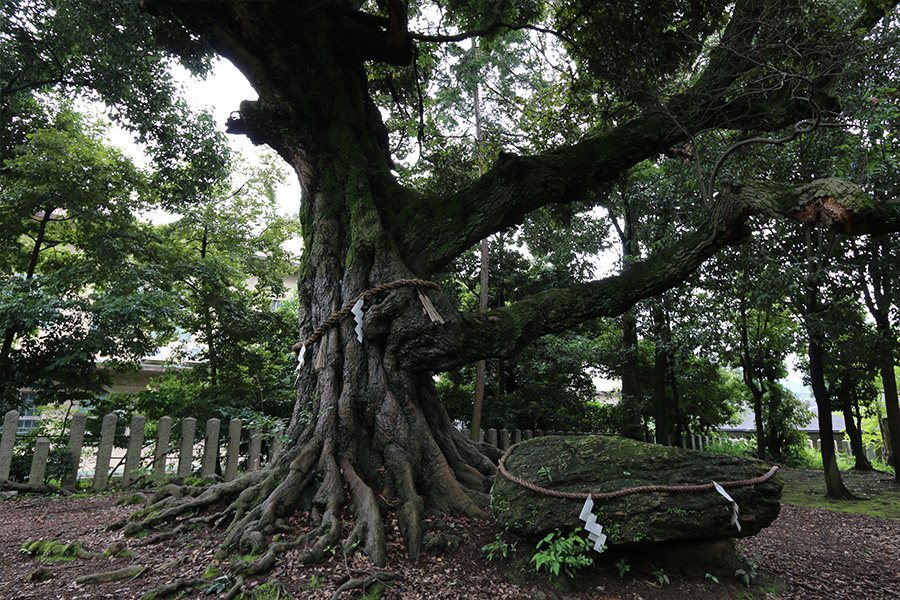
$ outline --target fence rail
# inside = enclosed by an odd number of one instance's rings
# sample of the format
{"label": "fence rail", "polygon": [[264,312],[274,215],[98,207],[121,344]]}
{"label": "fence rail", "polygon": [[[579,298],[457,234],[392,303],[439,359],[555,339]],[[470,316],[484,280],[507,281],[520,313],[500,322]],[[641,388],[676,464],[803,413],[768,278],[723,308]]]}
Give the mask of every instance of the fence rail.
{"label": "fence rail", "polygon": [[[171,473],[186,478],[197,472],[194,458],[197,453],[197,420],[189,417],[182,420],[180,442],[176,448],[172,440],[173,419],[163,416],[158,423],[155,443],[145,444],[144,434],[147,420],[143,415],[134,415],[130,422],[128,443],[123,459],[110,471],[118,416],[113,413],[103,416],[99,444],[93,462],[92,489],[98,491],[108,488],[110,479],[124,462],[121,477],[122,484],[127,485],[146,472],[145,465],[149,464],[149,478],[159,484]],[[234,479],[241,465],[241,445],[245,430],[240,419],[231,419],[227,425],[223,469],[220,439],[221,420],[209,419],[205,425],[199,472],[200,477],[209,477],[219,471],[226,481]],[[59,486],[70,491],[76,487],[83,460],[83,450],[87,416],[75,413],[70,424],[67,447],[71,462]],[[505,451],[512,445],[531,438],[547,435],[584,435],[574,432],[508,429],[479,431],[479,441]],[[15,448],[15,441],[19,412],[10,410],[5,416],[0,447],[0,484],[8,481]],[[47,437],[37,437],[27,484],[36,486],[43,485],[52,441]],[[262,457],[262,438],[260,430],[253,428],[247,432],[247,456],[243,464],[246,471],[260,469]],[[682,448],[702,450],[714,439],[724,438],[692,434],[669,440],[671,446],[676,440]],[[268,446],[268,457],[274,457],[280,448],[280,438],[275,436]],[[850,456],[849,442],[844,439],[842,444],[835,443],[836,451]],[[820,441],[809,440],[810,449],[819,450]],[[647,443],[658,443],[653,435],[644,438]],[[143,456],[144,448],[151,445],[153,452]],[[467,428],[461,431],[467,438],[471,435]]]}

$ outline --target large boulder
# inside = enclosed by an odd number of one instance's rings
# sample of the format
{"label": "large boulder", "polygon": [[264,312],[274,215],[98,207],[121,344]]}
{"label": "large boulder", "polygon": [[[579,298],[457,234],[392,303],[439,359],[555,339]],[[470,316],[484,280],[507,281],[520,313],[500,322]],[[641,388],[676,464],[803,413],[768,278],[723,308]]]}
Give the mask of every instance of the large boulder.
{"label": "large boulder", "polygon": [[[604,493],[642,486],[680,486],[748,480],[767,475],[771,468],[761,461],[751,458],[654,445],[612,436],[581,436],[565,437],[547,436],[526,441],[513,449],[504,464],[510,474],[546,490]],[[741,531],[732,522],[732,504],[716,490],[639,492],[612,499],[595,499],[593,512],[607,537],[606,546],[630,547],[681,541],[712,541],[754,535],[774,521],[780,510],[780,498],[783,481],[778,473],[763,482],[739,487],[727,487],[726,491],[739,506]],[[495,517],[506,527],[524,537],[540,538],[557,529],[565,532],[583,528],[585,524],[579,517],[585,500],[554,497],[541,490],[529,489],[498,473],[492,492],[492,507]]]}

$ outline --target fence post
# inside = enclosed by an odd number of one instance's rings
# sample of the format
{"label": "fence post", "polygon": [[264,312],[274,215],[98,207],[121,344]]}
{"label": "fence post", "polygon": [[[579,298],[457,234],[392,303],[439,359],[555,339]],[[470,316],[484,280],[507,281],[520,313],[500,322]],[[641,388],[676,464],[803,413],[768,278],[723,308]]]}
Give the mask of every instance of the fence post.
{"label": "fence post", "polygon": [[276,434],[271,440],[269,446],[269,459],[270,463],[274,462],[275,457],[280,453],[282,446],[281,439],[280,435]]}
{"label": "fence post", "polygon": [[87,414],[76,413],[72,418],[70,429],[68,444],[68,448],[70,453],[70,468],[62,483],[62,488],[72,490],[77,486],[77,481],[87,419]]}
{"label": "fence post", "polygon": [[30,472],[28,480],[29,485],[39,486],[43,484],[46,470],[50,447],[50,440],[46,437],[38,437],[35,444],[35,448]]}
{"label": "fence post", "polygon": [[247,471],[254,471],[258,470],[260,466],[261,444],[261,432],[259,428],[254,428],[250,430],[250,436],[247,466]]}
{"label": "fence post", "polygon": [[0,441],[0,483],[4,483],[8,480],[14,449],[16,432],[18,424],[19,413],[15,410],[10,410],[5,414],[3,432]]}
{"label": "fence post", "polygon": [[164,481],[166,473],[166,466],[171,433],[172,422],[172,418],[168,416],[164,416],[159,421],[157,427],[157,440],[154,455],[151,478],[154,482],[158,484]]}
{"label": "fence post", "polygon": [[532,430],[528,429],[523,432],[522,437],[523,440],[528,440],[533,438],[534,434]]}
{"label": "fence post", "polygon": [[510,435],[508,430],[504,428],[499,431],[498,446],[501,450],[505,451],[509,448],[510,444]]}
{"label": "fence post", "polygon": [[117,417],[113,412],[104,416],[101,428],[101,436],[97,456],[92,488],[95,491],[102,491],[107,487],[109,476],[109,468],[112,450],[113,449]]}
{"label": "fence post", "polygon": [[226,454],[226,464],[224,478],[227,482],[233,480],[237,474],[237,470],[239,457],[241,429],[242,423],[240,419],[236,418],[232,418],[229,422],[227,447]]}
{"label": "fence post", "polygon": [[511,438],[510,440],[511,444],[519,444],[522,440],[522,432],[518,429],[514,429],[511,434]]}
{"label": "fence post", "polygon": [[215,474],[215,470],[219,457],[219,450],[218,446],[220,425],[220,419],[212,418],[206,422],[206,431],[203,456],[201,466],[201,478],[211,477]]}
{"label": "fence post", "polygon": [[180,478],[189,478],[192,472],[193,451],[196,429],[196,419],[192,417],[186,417],[182,421],[181,443],[177,476]]}
{"label": "fence post", "polygon": [[134,414],[131,420],[129,431],[129,442],[127,450],[124,471],[122,479],[122,485],[126,486],[138,477],[138,472],[141,465],[141,450],[143,446],[146,421],[146,417],[139,414]]}
{"label": "fence post", "polygon": [[498,447],[497,429],[491,428],[486,431],[485,436],[485,443],[495,447]]}

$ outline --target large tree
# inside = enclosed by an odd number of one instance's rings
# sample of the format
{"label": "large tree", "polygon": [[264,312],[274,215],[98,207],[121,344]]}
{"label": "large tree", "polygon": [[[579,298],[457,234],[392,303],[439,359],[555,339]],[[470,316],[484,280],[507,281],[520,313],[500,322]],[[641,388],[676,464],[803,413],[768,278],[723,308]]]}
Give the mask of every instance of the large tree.
{"label": "large tree", "polygon": [[[426,509],[482,516],[486,482],[495,467],[454,429],[436,392],[432,374],[488,357],[511,357],[533,340],[593,318],[620,315],[637,301],[676,286],[716,251],[743,238],[751,214],[776,215],[853,234],[899,229],[900,213],[895,206],[877,205],[855,184],[836,179],[718,183],[718,162],[701,188],[690,227],[672,228],[672,236],[618,276],[539,293],[484,313],[461,313],[427,283],[468,248],[542,206],[600,199],[608,185],[640,162],[680,148],[708,134],[742,134],[732,149],[744,148],[769,133],[785,142],[834,120],[840,104],[830,93],[848,54],[865,52],[864,33],[883,20],[884,8],[857,9],[857,3],[661,0],[650,2],[441,2],[431,5],[394,0],[374,4],[336,1],[263,2],[144,0],[143,9],[188,29],[234,63],[259,93],[259,100],[243,102],[229,129],[273,148],[296,169],[303,191],[300,214],[305,244],[300,291],[300,388],[286,448],[269,469],[215,489],[135,526],[153,525],[226,497],[235,498],[228,542],[260,550],[293,510],[309,509],[318,526],[292,544],[311,543],[303,558],[317,558],[340,539],[345,507],[356,520],[344,548],[359,546],[379,565],[386,561],[382,510],[393,506],[410,554],[420,553]],[[395,70],[413,79],[441,54],[433,48],[475,37],[489,38],[509,28],[530,30],[534,40],[558,40],[547,60],[566,57],[566,81],[589,123],[577,141],[562,140],[554,150],[527,155],[503,151],[484,175],[450,188],[413,189],[398,178],[382,113],[394,107],[377,105],[369,88],[369,72]],[[367,291],[403,280],[366,297],[360,342],[352,319],[328,320]],[[415,30],[426,9],[441,12],[442,27],[431,32]],[[432,301],[442,319],[427,318],[415,286]],[[274,544],[253,569],[265,567],[286,544]]]}

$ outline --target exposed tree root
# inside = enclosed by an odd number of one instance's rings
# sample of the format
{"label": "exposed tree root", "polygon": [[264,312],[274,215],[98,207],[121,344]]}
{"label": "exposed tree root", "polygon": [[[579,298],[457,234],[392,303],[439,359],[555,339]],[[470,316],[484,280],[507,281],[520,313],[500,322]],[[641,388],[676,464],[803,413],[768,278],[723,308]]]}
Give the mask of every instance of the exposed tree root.
{"label": "exposed tree root", "polygon": [[199,588],[211,584],[209,580],[196,578],[192,579],[182,578],[158,587],[143,596],[140,600],[148,600],[172,596],[187,590]]}
{"label": "exposed tree root", "polygon": [[[427,518],[433,514],[456,514],[471,517],[484,517],[496,466],[454,428],[438,398],[430,376],[404,376],[374,391],[370,381],[390,379],[377,361],[374,372],[368,374],[368,388],[350,387],[338,364],[320,369],[318,387],[323,396],[312,399],[304,420],[296,417],[286,433],[292,441],[268,468],[202,489],[175,485],[163,486],[125,525],[125,535],[153,532],[142,545],[187,534],[192,527],[228,525],[227,535],[215,557],[221,561],[236,553],[254,555],[255,560],[235,559],[227,565],[232,584],[225,597],[238,597],[246,581],[272,570],[285,553],[296,551],[299,562],[317,562],[341,548],[346,557],[361,551],[378,568],[387,564],[386,517],[393,512],[410,557],[422,555]],[[338,593],[386,580],[385,573],[347,582]],[[296,531],[296,514],[308,520],[310,529],[302,532]],[[350,355],[362,350],[355,340],[345,354]],[[351,363],[360,357],[345,356]]]}
{"label": "exposed tree root", "polygon": [[387,583],[395,580],[399,578],[401,574],[386,572],[381,572],[362,579],[359,578],[351,579],[340,586],[331,597],[331,600],[338,600],[341,594],[347,591],[355,589],[364,589],[376,583]]}
{"label": "exposed tree root", "polygon": [[117,558],[135,558],[141,556],[129,550],[123,542],[116,542],[109,545],[104,552],[96,552],[88,550],[79,542],[65,543],[55,540],[38,540],[27,542],[21,546],[20,552],[48,561],[76,558],[86,560]]}
{"label": "exposed tree root", "polygon": [[50,494],[57,494],[65,496],[69,496],[73,493],[50,483],[38,485],[27,484],[10,481],[6,481],[0,484],[0,489],[27,493]]}
{"label": "exposed tree root", "polygon": [[150,570],[150,567],[139,565],[132,565],[115,570],[91,574],[80,576],[74,581],[79,584],[100,583],[105,583],[115,581],[120,581],[126,579],[132,579],[140,576]]}

